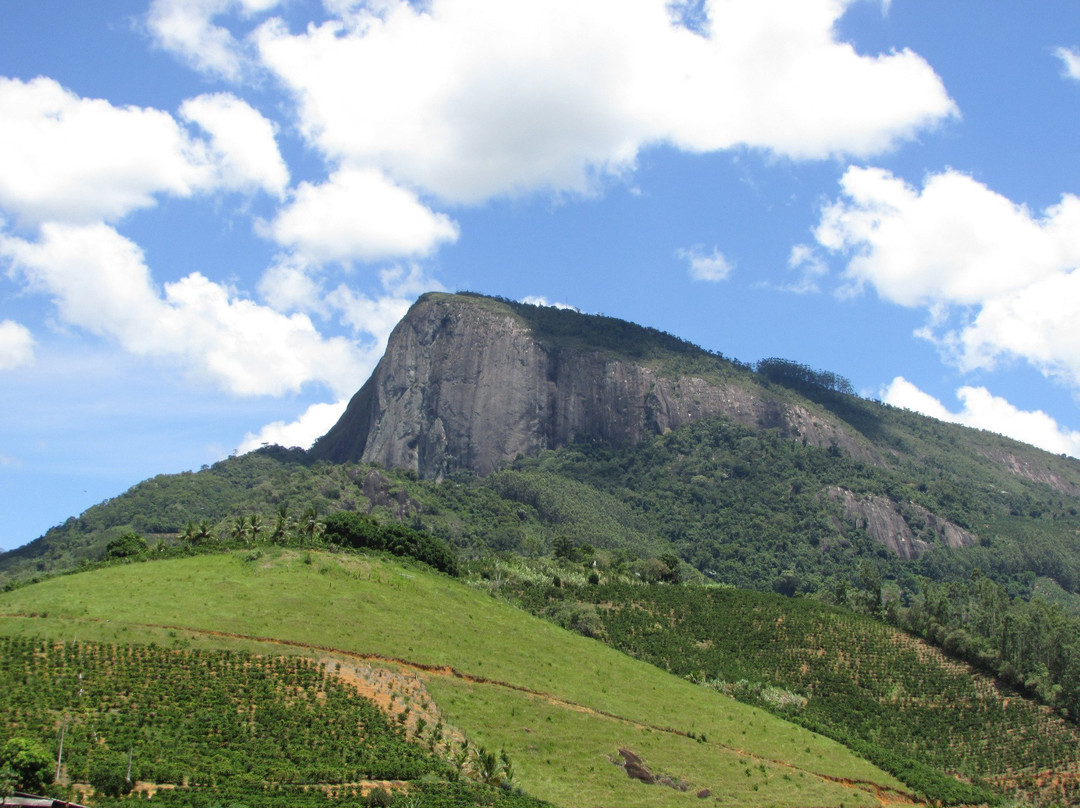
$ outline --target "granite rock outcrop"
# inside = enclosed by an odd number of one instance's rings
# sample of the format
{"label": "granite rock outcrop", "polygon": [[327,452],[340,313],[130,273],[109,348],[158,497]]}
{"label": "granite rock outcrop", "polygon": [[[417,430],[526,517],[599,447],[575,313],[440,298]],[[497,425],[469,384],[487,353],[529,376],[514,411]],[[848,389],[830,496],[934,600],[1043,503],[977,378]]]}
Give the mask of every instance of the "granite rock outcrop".
{"label": "granite rock outcrop", "polygon": [[[874,449],[839,426],[780,400],[764,388],[741,379],[728,383],[692,373],[671,372],[658,362],[642,361],[586,340],[544,339],[521,313],[521,306],[479,296],[429,293],[418,300],[390,336],[387,350],[370,379],[353,398],[341,419],[310,451],[315,458],[336,462],[359,461],[412,470],[425,479],[439,479],[458,469],[484,475],[522,456],[530,456],[583,439],[615,446],[629,445],[704,417],[723,415],[748,426],[776,428],[815,445],[839,445],[847,454],[873,461]],[[647,330],[624,323],[627,329]]]}

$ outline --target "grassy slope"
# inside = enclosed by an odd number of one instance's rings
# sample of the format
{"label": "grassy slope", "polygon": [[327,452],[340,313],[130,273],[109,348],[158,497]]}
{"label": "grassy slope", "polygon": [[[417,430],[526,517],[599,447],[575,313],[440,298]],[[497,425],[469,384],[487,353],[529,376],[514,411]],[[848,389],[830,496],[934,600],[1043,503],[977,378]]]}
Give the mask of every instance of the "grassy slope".
{"label": "grassy slope", "polygon": [[[116,567],[52,580],[0,595],[0,614],[40,616],[0,618],[0,631],[129,642],[187,642],[189,631],[230,633],[393,657],[431,666],[447,666],[481,681],[420,671],[448,720],[480,743],[505,747],[517,766],[520,784],[530,793],[562,805],[684,805],[693,803],[695,789],[708,788],[727,805],[877,805],[872,789],[853,789],[837,779],[868,781],[895,788],[899,783],[834,743],[520,612],[446,577],[376,559],[312,554],[309,565],[298,552],[278,551],[249,561],[240,553]],[[633,749],[655,770],[692,783],[689,793],[633,781],[609,762],[620,746]],[[215,637],[213,644],[231,644],[233,639]]]}

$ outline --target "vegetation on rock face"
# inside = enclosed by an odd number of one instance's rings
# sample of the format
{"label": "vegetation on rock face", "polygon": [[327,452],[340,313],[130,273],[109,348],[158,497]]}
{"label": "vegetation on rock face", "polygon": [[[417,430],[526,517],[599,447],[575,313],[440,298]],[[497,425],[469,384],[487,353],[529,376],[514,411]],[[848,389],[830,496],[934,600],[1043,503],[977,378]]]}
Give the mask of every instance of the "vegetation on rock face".
{"label": "vegetation on rock face", "polygon": [[856,393],[850,381],[832,372],[812,369],[807,366],[788,360],[777,358],[768,358],[756,362],[755,371],[770,381],[800,390],[813,392],[819,390],[830,391],[852,396]]}

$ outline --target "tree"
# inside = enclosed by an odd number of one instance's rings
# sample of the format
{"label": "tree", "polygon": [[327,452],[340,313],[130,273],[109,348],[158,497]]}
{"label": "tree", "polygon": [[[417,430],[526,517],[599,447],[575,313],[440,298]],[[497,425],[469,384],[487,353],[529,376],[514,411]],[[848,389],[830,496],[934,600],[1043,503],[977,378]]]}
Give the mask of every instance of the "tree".
{"label": "tree", "polygon": [[554,538],[553,543],[553,554],[555,558],[561,559],[573,562],[578,560],[578,555],[572,539],[564,535],[559,535]]}
{"label": "tree", "polygon": [[467,748],[464,768],[466,775],[485,784],[494,786],[511,785],[513,778],[513,767],[505,750],[501,750],[498,755],[484,747],[470,742]]}
{"label": "tree", "polygon": [[14,782],[14,789],[31,793],[41,793],[52,781],[53,759],[37,741],[21,737],[13,737],[0,750],[0,781]]}
{"label": "tree", "polygon": [[247,542],[249,538],[248,525],[247,519],[243,515],[235,518],[233,525],[230,532],[230,536],[235,540],[240,541]]}
{"label": "tree", "polygon": [[0,800],[4,800],[7,797],[12,795],[17,787],[17,774],[14,769],[10,764],[6,763],[0,766]]}
{"label": "tree", "polygon": [[278,507],[276,520],[271,535],[271,540],[280,543],[287,540],[291,524],[289,506],[285,503],[281,503]]}
{"label": "tree", "polygon": [[339,545],[360,548],[386,549],[386,542],[379,525],[372,517],[351,511],[338,511],[328,516],[325,521],[325,536],[328,541]]}
{"label": "tree", "polygon": [[180,537],[181,540],[190,544],[196,543],[196,528],[194,523],[189,519]]}
{"label": "tree", "polygon": [[300,520],[300,525],[301,531],[305,538],[312,544],[322,537],[325,527],[324,523],[319,519],[317,510],[313,505],[309,505],[304,511]]}
{"label": "tree", "polygon": [[215,540],[215,536],[213,528],[208,520],[204,519],[200,521],[194,535],[194,543],[200,544]]}
{"label": "tree", "polygon": [[105,559],[125,558],[139,555],[147,550],[147,543],[140,535],[134,532],[128,532],[110,541],[106,547]]}
{"label": "tree", "polygon": [[124,773],[127,765],[125,756],[114,754],[107,754],[106,756],[95,761],[90,770],[88,781],[95,791],[106,796],[115,798],[128,794],[133,790],[134,784]]}

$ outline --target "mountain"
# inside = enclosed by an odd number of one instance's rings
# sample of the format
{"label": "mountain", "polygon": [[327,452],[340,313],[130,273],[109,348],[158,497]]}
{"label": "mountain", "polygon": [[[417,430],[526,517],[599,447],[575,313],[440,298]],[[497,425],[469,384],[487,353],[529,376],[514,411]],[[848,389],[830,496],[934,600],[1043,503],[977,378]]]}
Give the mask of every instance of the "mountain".
{"label": "mountain", "polygon": [[817,591],[835,577],[851,582],[861,559],[870,561],[905,590],[918,591],[917,577],[964,580],[976,568],[1028,598],[1038,588],[1080,609],[1080,461],[1044,452],[998,435],[949,424],[853,395],[846,379],[787,360],[765,359],[754,366],[710,352],[671,335],[612,318],[470,294],[422,295],[393,332],[383,359],[336,425],[307,452],[270,447],[193,474],[160,475],[58,526],[25,547],[0,555],[0,581],[64,569],[102,557],[107,543],[127,529],[170,544],[193,523],[205,522],[220,535],[232,531],[237,517],[253,514],[272,525],[283,506],[295,516],[309,507],[321,514],[357,509],[422,524],[473,556],[497,550],[550,554],[558,538],[639,559],[670,554],[717,581],[777,591]]}
{"label": "mountain", "polygon": [[[751,366],[702,349],[676,337],[613,318],[469,294],[430,293],[420,297],[391,335],[384,357],[336,425],[308,452],[317,461],[370,463],[437,481],[462,471],[483,476],[549,450],[585,444],[626,452],[694,424],[721,422],[740,428],[739,436],[787,440],[810,458],[798,466],[821,462],[817,449],[861,467],[863,481],[854,485],[840,473],[809,480],[818,511],[827,512],[833,531],[847,540],[858,530],[902,560],[915,561],[937,547],[955,550],[989,544],[1002,527],[990,521],[995,512],[1007,511],[1012,517],[1075,516],[1080,499],[1080,461],[1052,455],[997,435],[949,424],[857,397],[844,378],[782,359],[768,359]],[[741,486],[743,501],[751,501],[790,470],[759,468],[764,458],[743,452],[726,466],[702,468],[701,481],[734,489],[732,478],[754,477],[754,491]],[[1056,576],[1072,592],[1080,582],[1080,567],[1071,563],[1071,571]],[[713,431],[708,439],[715,443],[732,440]],[[627,478],[613,489],[635,487]],[[1075,546],[1069,556],[1080,562]]]}
{"label": "mountain", "polygon": [[747,426],[778,428],[815,446],[841,445],[852,456],[872,460],[876,450],[858,435],[768,391],[744,367],[671,336],[617,319],[472,295],[431,293],[422,295],[391,334],[385,355],[337,424],[311,448],[311,457],[338,462],[356,461],[412,470],[424,478],[439,479],[462,469],[485,475],[516,459],[584,440],[624,447],[706,417],[722,415]]}
{"label": "mountain", "polygon": [[[630,773],[717,790],[736,805],[886,804],[913,794],[951,804],[984,802],[988,786],[1044,804],[1076,804],[1080,790],[1080,464],[990,433],[962,428],[855,396],[846,379],[790,360],[765,359],[752,366],[621,320],[467,294],[422,296],[394,332],[382,361],[336,426],[309,451],[271,446],[188,473],[154,476],[0,558],[0,633],[44,636],[48,643],[13,645],[9,691],[50,678],[45,659],[147,660],[172,682],[191,678],[190,659],[162,652],[208,646],[345,661],[381,659],[425,680],[426,691],[389,697],[403,726],[434,704],[485,743],[510,749],[531,795],[575,806],[583,784],[608,783],[587,804],[682,804],[695,793],[615,788]],[[273,739],[311,770],[282,781],[257,723],[219,730],[255,740],[264,774],[247,783],[290,805],[303,781],[352,788],[377,760],[360,764],[333,736],[314,739],[334,749],[332,766],[286,732]],[[676,675],[656,680],[550,636],[551,627],[485,608],[505,600]],[[238,764],[197,745],[182,752],[210,789]],[[719,698],[756,704],[801,726],[802,730],[696,700],[691,682]],[[465,582],[381,558],[379,552],[445,561]],[[199,661],[214,670],[275,669],[279,663],[226,657]],[[180,717],[176,733],[201,738],[183,719],[201,708],[177,703],[162,712]],[[864,758],[804,738],[806,729],[826,735]],[[304,697],[314,705],[339,687],[325,681]],[[429,778],[446,769],[409,747]],[[132,730],[126,728],[107,750],[118,760]],[[213,791],[199,805],[250,797]],[[251,703],[224,712],[280,715]],[[44,717],[23,716],[45,735],[54,729]],[[456,806],[421,791],[419,804]],[[282,727],[311,721],[280,712]],[[116,649],[152,644],[147,656]]]}

